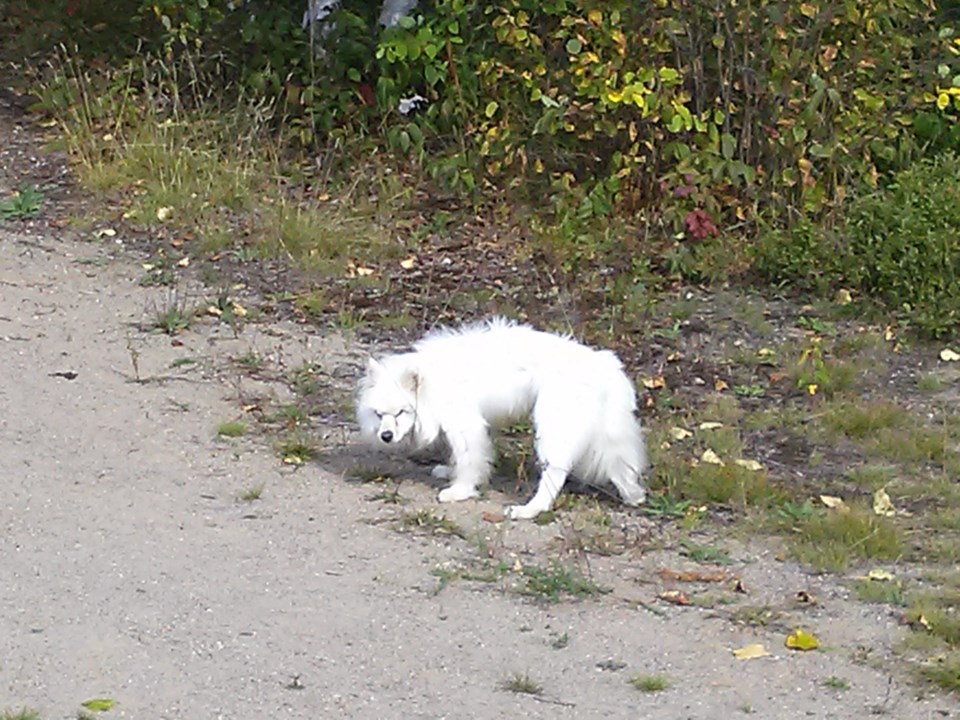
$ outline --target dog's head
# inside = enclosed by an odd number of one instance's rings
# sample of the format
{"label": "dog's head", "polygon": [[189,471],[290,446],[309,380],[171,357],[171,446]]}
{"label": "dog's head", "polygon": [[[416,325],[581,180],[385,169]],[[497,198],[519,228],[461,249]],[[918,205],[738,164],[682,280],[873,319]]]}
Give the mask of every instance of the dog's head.
{"label": "dog's head", "polygon": [[385,447],[408,447],[416,443],[417,401],[420,379],[416,369],[404,363],[399,362],[399,358],[392,358],[393,362],[383,362],[371,358],[368,364],[367,373],[362,383],[357,405],[357,415],[362,435],[368,442]]}

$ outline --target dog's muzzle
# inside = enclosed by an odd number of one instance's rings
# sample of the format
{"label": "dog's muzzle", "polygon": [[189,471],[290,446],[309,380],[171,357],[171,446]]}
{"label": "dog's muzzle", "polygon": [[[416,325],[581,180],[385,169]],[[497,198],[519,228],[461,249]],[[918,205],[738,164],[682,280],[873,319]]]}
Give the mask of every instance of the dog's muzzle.
{"label": "dog's muzzle", "polygon": [[389,430],[385,430],[380,433],[380,439],[385,443],[389,443],[393,440],[394,436],[393,431]]}

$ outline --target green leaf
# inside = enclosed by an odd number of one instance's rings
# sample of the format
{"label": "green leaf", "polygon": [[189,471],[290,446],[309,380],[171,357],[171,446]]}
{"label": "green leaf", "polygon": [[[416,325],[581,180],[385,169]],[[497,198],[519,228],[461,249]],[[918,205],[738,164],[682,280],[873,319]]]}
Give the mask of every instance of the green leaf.
{"label": "green leaf", "polygon": [[574,55],[578,54],[582,49],[582,44],[578,38],[572,38],[567,41],[566,45],[566,49],[569,54]]}
{"label": "green leaf", "polygon": [[676,69],[667,67],[661,67],[658,72],[661,82],[668,83],[673,83],[677,81],[679,77],[679,73]]}
{"label": "green leaf", "polygon": [[733,158],[736,147],[736,140],[730,133],[723,133],[720,138],[721,154],[725,159],[729,160]]}
{"label": "green leaf", "polygon": [[95,698],[82,702],[81,705],[87,709],[96,712],[101,712],[108,711],[113,708],[115,701],[110,698]]}
{"label": "green leaf", "polygon": [[499,103],[495,101],[491,101],[487,103],[485,108],[484,113],[487,118],[492,118],[496,113],[499,107]]}

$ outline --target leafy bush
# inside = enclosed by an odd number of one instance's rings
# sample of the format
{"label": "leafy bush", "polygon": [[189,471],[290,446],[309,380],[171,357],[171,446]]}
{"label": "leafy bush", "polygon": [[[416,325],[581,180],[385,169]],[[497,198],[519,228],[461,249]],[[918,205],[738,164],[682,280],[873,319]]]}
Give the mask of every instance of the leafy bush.
{"label": "leafy bush", "polygon": [[814,225],[806,218],[787,231],[771,230],[760,237],[755,248],[755,268],[767,279],[805,289],[822,290],[843,286],[881,302],[897,311],[923,333],[936,337],[957,333],[960,328],[960,158],[951,152],[932,159],[924,159],[895,174],[888,186],[851,200],[845,210],[844,219],[832,228]]}

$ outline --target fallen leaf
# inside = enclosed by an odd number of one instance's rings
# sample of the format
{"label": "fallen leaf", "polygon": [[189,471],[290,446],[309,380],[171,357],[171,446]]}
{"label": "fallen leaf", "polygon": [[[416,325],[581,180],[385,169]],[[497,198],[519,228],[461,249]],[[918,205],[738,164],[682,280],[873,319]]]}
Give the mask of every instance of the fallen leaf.
{"label": "fallen leaf", "polygon": [[818,392],[819,386],[815,383],[807,384],[807,388],[806,388],[808,395],[813,396]]}
{"label": "fallen leaf", "polygon": [[732,650],[733,655],[738,659],[747,660],[770,656],[770,654],[761,643],[755,643],[753,644],[749,644],[740,648]]}
{"label": "fallen leaf", "polygon": [[888,517],[896,515],[896,509],[884,488],[880,488],[874,493],[872,506],[873,512],[877,515]]}
{"label": "fallen leaf", "polygon": [[682,591],[678,590],[669,590],[661,592],[658,596],[659,598],[667,602],[678,605],[689,605],[690,603],[689,597]]}
{"label": "fallen leaf", "polygon": [[667,362],[675,362],[680,360],[684,357],[683,353],[679,351],[674,352],[669,354],[666,358]]}
{"label": "fallen leaf", "polygon": [[867,573],[866,579],[873,581],[885,582],[894,580],[896,578],[893,574],[886,570],[878,568],[874,568]]}
{"label": "fallen leaf", "polygon": [[701,460],[706,463],[722,466],[725,464],[720,458],[713,450],[708,448],[702,453]]}
{"label": "fallen leaf", "polygon": [[400,265],[402,269],[409,270],[415,266],[416,262],[416,258],[413,256],[400,261]]}
{"label": "fallen leaf", "polygon": [[483,521],[491,523],[499,523],[504,521],[505,517],[503,513],[499,512],[484,511],[481,515]]}
{"label": "fallen leaf", "polygon": [[101,712],[110,710],[114,706],[115,702],[112,698],[94,698],[81,703],[82,706],[89,710],[96,712]]}
{"label": "fallen leaf", "polygon": [[809,592],[810,591],[802,590],[797,592],[796,597],[797,601],[801,603],[809,604],[814,605],[818,603],[816,596]]}
{"label": "fallen leaf", "polygon": [[190,260],[189,256],[184,256],[184,257],[180,259],[176,264],[180,267],[185,267],[189,266],[190,262]]}
{"label": "fallen leaf", "polygon": [[723,423],[711,421],[707,421],[699,423],[698,430],[711,430],[718,429],[724,427]]}
{"label": "fallen leaf", "polygon": [[960,361],[960,354],[949,348],[945,348],[940,352],[939,356],[941,360],[947,362],[951,362]]}
{"label": "fallen leaf", "polygon": [[374,274],[375,270],[372,268],[360,266],[356,268],[356,275],[359,277],[364,277],[369,276]]}
{"label": "fallen leaf", "polygon": [[648,389],[657,389],[666,387],[666,383],[665,378],[661,375],[645,378],[641,381],[643,386]]}
{"label": "fallen leaf", "polygon": [[748,470],[754,471],[758,471],[762,470],[762,466],[759,462],[755,460],[745,459],[735,459],[735,464]]}
{"label": "fallen leaf", "polygon": [[820,644],[819,640],[813,635],[801,629],[796,629],[794,633],[788,636],[785,641],[786,647],[799,650],[806,651],[818,648]]}
{"label": "fallen leaf", "polygon": [[848,305],[852,303],[852,296],[849,290],[841,288],[837,291],[835,295],[834,302],[839,305]]}
{"label": "fallen leaf", "polygon": [[174,208],[167,206],[162,206],[157,209],[156,214],[157,219],[161,222],[165,222],[172,218],[174,213]]}
{"label": "fallen leaf", "polygon": [[94,234],[96,238],[110,237],[114,237],[117,233],[116,229],[110,228],[102,228],[97,230]]}
{"label": "fallen leaf", "polygon": [[668,568],[661,568],[658,573],[661,578],[668,581],[691,582],[724,582],[732,577],[726,571],[715,572],[705,572],[696,570],[686,571],[679,571]]}
{"label": "fallen leaf", "polygon": [[677,427],[671,427],[668,432],[672,439],[676,441],[681,441],[692,436],[693,433],[683,428]]}
{"label": "fallen leaf", "polygon": [[717,378],[714,382],[714,387],[716,391],[721,392],[728,389],[729,385],[724,380]]}
{"label": "fallen leaf", "polygon": [[234,303],[232,306],[232,310],[235,315],[239,317],[245,317],[248,313],[245,307],[238,303]]}
{"label": "fallen leaf", "polygon": [[824,495],[820,495],[819,498],[823,505],[829,508],[843,511],[847,511],[848,509],[842,498],[834,496]]}
{"label": "fallen leaf", "polygon": [[223,312],[219,307],[212,305],[208,306],[206,310],[207,314],[217,317],[222,316]]}
{"label": "fallen leaf", "polygon": [[884,333],[884,338],[886,341],[890,341],[894,339],[895,335],[892,326],[886,326]]}

